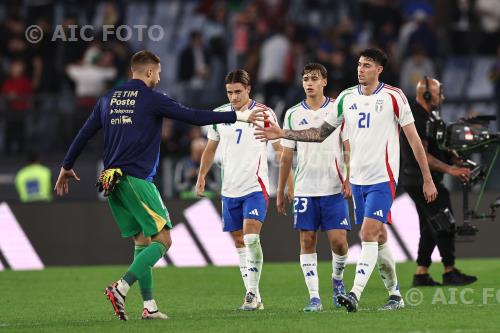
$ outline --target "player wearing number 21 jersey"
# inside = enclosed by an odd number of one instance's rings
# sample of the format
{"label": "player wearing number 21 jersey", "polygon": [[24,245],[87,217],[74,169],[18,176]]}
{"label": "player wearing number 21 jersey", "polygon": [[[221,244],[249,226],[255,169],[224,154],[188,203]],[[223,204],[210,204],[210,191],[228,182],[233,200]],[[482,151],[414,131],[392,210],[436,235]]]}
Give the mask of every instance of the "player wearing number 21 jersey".
{"label": "player wearing number 21 jersey", "polygon": [[423,190],[426,200],[431,201],[435,200],[437,192],[431,177],[425,152],[413,122],[413,118],[405,96],[400,89],[394,88],[379,81],[379,77],[387,63],[387,56],[379,49],[366,49],[360,53],[357,70],[359,85],[342,92],[334,103],[337,112],[329,113],[321,127],[302,130],[282,130],[276,126],[262,127],[257,130],[257,138],[273,139],[279,137],[301,141],[322,141],[344,122],[351,149],[350,159],[351,171],[350,177],[356,218],[356,223],[362,223],[361,233],[362,249],[357,264],[354,285],[349,294],[339,294],[337,300],[349,311],[357,311],[358,302],[376,264],[389,294],[389,299],[382,309],[391,311],[405,306],[399,290],[394,261],[387,245],[387,232],[385,224],[390,222],[389,211],[394,197],[396,183],[399,172],[399,128],[403,129],[422,172],[424,181]]}
{"label": "player wearing number 21 jersey", "polygon": [[[254,138],[254,124],[236,125],[228,123],[209,127],[208,134],[208,143],[202,157],[196,189],[199,196],[203,195],[205,177],[212,163],[217,149],[221,151],[222,201],[223,231],[230,232],[235,244],[239,256],[240,270],[245,285],[246,293],[244,303],[240,309],[245,310],[258,310],[263,309],[263,304],[259,290],[259,282],[262,269],[262,250],[260,242],[260,231],[267,212],[269,187],[266,143]],[[215,109],[214,112],[239,112],[256,108],[266,108],[264,119],[271,119],[276,123],[276,116],[272,110],[249,98],[251,85],[248,73],[243,70],[235,70],[226,76],[226,90],[230,103]],[[272,144],[274,149],[281,155],[281,146],[276,139]],[[260,126],[266,126],[268,120],[260,121]]]}

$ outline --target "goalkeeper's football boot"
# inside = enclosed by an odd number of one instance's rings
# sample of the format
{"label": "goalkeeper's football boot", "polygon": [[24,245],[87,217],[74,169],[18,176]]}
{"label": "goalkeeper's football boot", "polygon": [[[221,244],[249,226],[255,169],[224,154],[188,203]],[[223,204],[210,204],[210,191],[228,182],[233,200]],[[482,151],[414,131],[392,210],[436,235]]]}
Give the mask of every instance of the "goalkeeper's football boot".
{"label": "goalkeeper's football boot", "polygon": [[128,320],[128,316],[126,315],[125,308],[125,296],[122,295],[117,288],[117,284],[116,282],[109,286],[105,289],[105,293],[107,297],[111,303],[116,314],[119,319],[120,320],[124,320],[124,321]]}
{"label": "goalkeeper's football boot", "polygon": [[337,296],[337,302],[342,306],[346,308],[348,312],[356,312],[358,309],[358,300],[356,296],[353,292],[348,293],[350,294],[341,294]]}
{"label": "goalkeeper's football boot", "polygon": [[345,287],[343,281],[344,280],[340,280],[332,279],[333,291],[333,303],[336,308],[340,308],[341,306],[337,300],[338,295],[343,294],[345,294]]}
{"label": "goalkeeper's football boot", "polygon": [[391,295],[388,300],[386,304],[381,308],[378,310],[395,310],[402,309],[406,306],[405,305],[403,298],[400,296],[395,295]]}
{"label": "goalkeeper's football boot", "polygon": [[144,308],[142,314],[141,319],[146,320],[156,320],[154,319],[164,320],[168,319],[168,316],[158,310],[154,311],[151,311],[146,308]]}
{"label": "goalkeeper's football boot", "polygon": [[314,297],[312,298],[311,298],[308,304],[303,310],[305,312],[320,312],[323,310],[320,298]]}
{"label": "goalkeeper's football boot", "polygon": [[259,307],[259,303],[255,294],[251,292],[248,292],[245,297],[245,301],[242,307],[242,310],[246,311],[250,311],[257,310]]}

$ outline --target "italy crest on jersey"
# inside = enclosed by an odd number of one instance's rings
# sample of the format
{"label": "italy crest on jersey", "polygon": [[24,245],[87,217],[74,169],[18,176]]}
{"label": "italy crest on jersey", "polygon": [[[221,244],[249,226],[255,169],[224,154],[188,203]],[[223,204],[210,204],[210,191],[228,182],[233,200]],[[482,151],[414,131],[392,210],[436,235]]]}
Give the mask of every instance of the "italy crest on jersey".
{"label": "italy crest on jersey", "polygon": [[383,106],[384,100],[380,99],[376,101],[375,107],[375,111],[378,113],[379,113],[383,110]]}

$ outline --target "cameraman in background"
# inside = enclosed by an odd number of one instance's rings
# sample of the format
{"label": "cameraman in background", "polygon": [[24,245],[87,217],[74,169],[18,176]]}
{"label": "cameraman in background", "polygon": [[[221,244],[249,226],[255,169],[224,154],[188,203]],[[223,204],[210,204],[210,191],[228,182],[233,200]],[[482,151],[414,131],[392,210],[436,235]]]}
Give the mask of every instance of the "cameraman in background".
{"label": "cameraman in background", "polygon": [[454,165],[453,161],[454,157],[448,152],[439,149],[437,142],[433,139],[428,139],[426,133],[426,124],[432,116],[432,112],[439,109],[444,99],[441,83],[435,79],[426,77],[419,81],[416,88],[416,101],[411,109],[415,120],[415,125],[427,154],[427,158],[434,182],[438,191],[438,198],[433,202],[427,203],[422,192],[422,180],[419,167],[414,157],[410,146],[405,136],[401,136],[402,170],[400,179],[405,190],[415,203],[419,217],[420,233],[417,261],[417,269],[413,279],[413,286],[435,286],[441,284],[432,279],[428,271],[431,262],[431,256],[436,245],[439,250],[444,268],[443,285],[466,285],[476,281],[477,277],[464,274],[455,268],[455,225],[451,207],[450,195],[442,182],[445,173],[457,178],[462,182],[469,181],[470,169]]}

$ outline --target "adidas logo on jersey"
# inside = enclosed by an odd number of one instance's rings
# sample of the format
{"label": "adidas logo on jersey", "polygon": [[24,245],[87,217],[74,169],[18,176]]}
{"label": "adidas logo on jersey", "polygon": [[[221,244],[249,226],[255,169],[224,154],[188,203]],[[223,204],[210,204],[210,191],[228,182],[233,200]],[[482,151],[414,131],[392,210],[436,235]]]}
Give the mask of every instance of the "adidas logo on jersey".
{"label": "adidas logo on jersey", "polygon": [[380,217],[383,217],[383,211],[381,210],[379,210],[375,212],[372,214]]}
{"label": "adidas logo on jersey", "polygon": [[346,218],[345,218],[341,221],[340,225],[346,225],[347,227],[348,223],[348,222]]}
{"label": "adidas logo on jersey", "polygon": [[351,110],[357,110],[357,106],[355,102],[354,104],[353,104],[348,108]]}
{"label": "adidas logo on jersey", "polygon": [[258,211],[257,209],[253,209],[253,210],[249,212],[249,215],[252,215],[259,216]]}
{"label": "adidas logo on jersey", "polygon": [[304,117],[299,123],[299,125],[307,125],[308,123],[306,119]]}

